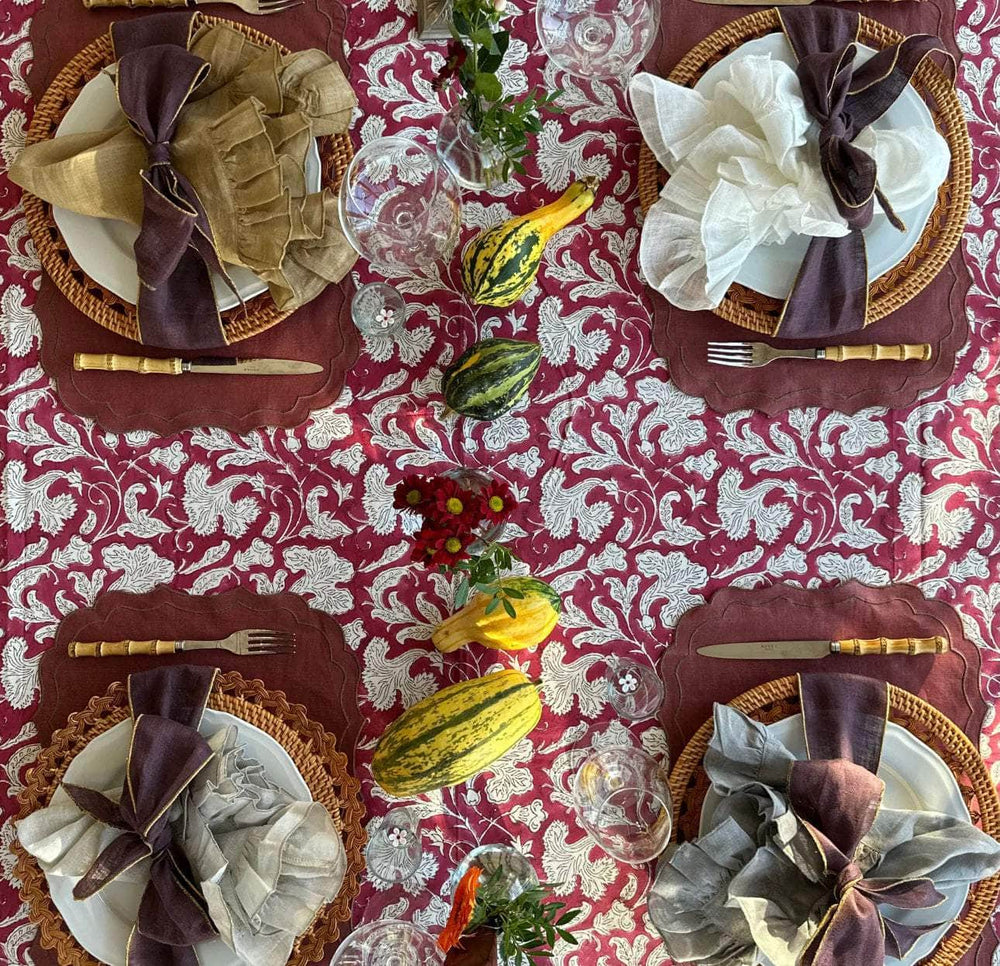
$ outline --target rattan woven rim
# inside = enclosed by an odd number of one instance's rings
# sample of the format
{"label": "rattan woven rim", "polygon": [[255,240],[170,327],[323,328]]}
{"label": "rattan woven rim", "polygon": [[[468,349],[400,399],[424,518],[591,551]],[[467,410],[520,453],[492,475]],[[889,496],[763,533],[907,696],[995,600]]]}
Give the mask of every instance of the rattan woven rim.
{"label": "rattan woven rim", "polygon": [[[360,782],[350,774],[347,757],[336,748],[336,738],[307,716],[305,707],[289,703],[283,693],[268,690],[260,680],[245,680],[236,670],[219,675],[208,705],[212,708],[232,714],[262,729],[286,749],[316,800],[328,809],[342,835],[347,856],[347,869],[342,889],[333,903],[321,910],[310,929],[299,938],[288,964],[302,966],[324,960],[330,945],[340,940],[342,926],[350,927],[352,903],[359,891],[364,867],[364,810],[360,795]],[[126,689],[124,683],[114,683],[104,695],[92,697],[85,710],[71,715],[66,727],[54,733],[51,745],[40,753],[37,762],[28,769],[25,784],[19,795],[19,820],[48,803],[72,759],[94,738],[128,717]],[[45,876],[35,860],[15,841],[11,847],[17,860],[15,874],[21,884],[19,894],[28,907],[30,920],[38,926],[42,947],[54,950],[62,966],[101,966],[77,943],[51,902]]]}
{"label": "rattan woven rim", "polygon": [[[140,339],[135,307],[91,279],[74,260],[52,216],[52,205],[25,191],[23,198],[26,220],[43,268],[74,307],[99,324],[118,335],[136,341]],[[106,33],[84,48],[60,71],[36,106],[26,141],[28,145],[54,137],[61,120],[85,84],[114,61],[113,47]],[[261,333],[289,316],[291,312],[278,309],[269,293],[265,292],[239,307],[222,313],[223,327],[230,344]],[[348,132],[321,139],[320,151],[325,187],[336,192],[353,156],[352,143]],[[230,20],[198,14],[204,22],[212,25],[225,24],[239,30],[253,43],[278,46],[282,53],[289,53],[288,49],[264,33]]]}
{"label": "rattan woven rim", "polygon": [[[906,728],[939,755],[954,774],[973,821],[994,838],[1000,839],[1000,801],[985,764],[968,737],[948,718],[925,701],[909,692],[889,684],[890,720]],[[695,833],[708,781],[702,763],[714,728],[710,718],[690,740],[676,761],[670,775],[670,786],[673,797],[675,838],[682,841]],[[929,957],[922,960],[921,966],[954,966],[974,944],[990,920],[1000,898],[1000,874],[974,885],[963,913]],[[800,712],[797,677],[792,674],[748,690],[728,703],[756,720],[770,723]]]}
{"label": "rattan woven rim", "polygon": [[[933,212],[914,250],[899,264],[869,285],[868,325],[901,308],[927,286],[945,266],[962,238],[967,220],[972,190],[972,147],[961,103],[949,75],[930,59],[925,59],[915,74],[912,82],[927,104],[937,126],[949,144],[953,161],[946,181],[941,187]],[[770,9],[749,14],[717,30],[692,49],[671,72],[667,79],[690,87],[713,64],[748,41],[781,29],[777,11]],[[783,302],[734,283],[715,313],[730,322],[769,336],[776,334]],[[642,211],[646,213],[658,197],[665,175],[648,146],[643,142],[640,153],[638,187]],[[863,15],[858,39],[877,49],[901,41],[904,35]]]}

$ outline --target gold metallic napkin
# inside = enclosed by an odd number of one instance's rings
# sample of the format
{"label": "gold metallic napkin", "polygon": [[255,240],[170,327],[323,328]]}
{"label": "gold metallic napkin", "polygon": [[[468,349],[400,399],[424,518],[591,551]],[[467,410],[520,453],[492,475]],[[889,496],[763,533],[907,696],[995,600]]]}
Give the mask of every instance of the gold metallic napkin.
{"label": "gold metallic napkin", "polygon": [[[328,191],[307,192],[304,160],[315,137],[346,131],[357,100],[339,65],[315,48],[282,56],[276,46],[255,44],[237,29],[224,25],[208,25],[196,14],[190,49],[211,65],[210,74],[183,109],[172,145],[172,163],[192,182],[205,209],[222,261],[245,267],[266,281],[278,308],[291,311],[316,297],[326,285],[344,278],[357,256],[341,231],[336,197]],[[140,172],[147,164],[146,146],[123,119],[112,129],[51,139],[25,148],[10,170],[11,179],[28,191],[57,206],[83,214],[140,224],[143,208]]]}

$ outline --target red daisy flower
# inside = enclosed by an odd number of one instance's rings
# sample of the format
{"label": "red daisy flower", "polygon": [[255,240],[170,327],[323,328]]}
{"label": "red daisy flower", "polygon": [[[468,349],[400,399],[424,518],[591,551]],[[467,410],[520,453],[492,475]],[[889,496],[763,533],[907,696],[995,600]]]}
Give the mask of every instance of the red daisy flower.
{"label": "red daisy flower", "polygon": [[480,507],[477,499],[471,491],[460,486],[456,481],[449,478],[439,478],[431,495],[434,507],[427,513],[443,528],[467,529],[480,521]]}
{"label": "red daisy flower", "polygon": [[504,521],[516,507],[518,503],[507,483],[501,480],[494,480],[478,494],[481,501],[481,517],[494,524],[498,524]]}
{"label": "red daisy flower", "polygon": [[405,510],[410,510],[420,513],[425,513],[430,503],[431,488],[430,481],[416,474],[409,474],[395,487],[393,504],[396,509]]}
{"label": "red daisy flower", "polygon": [[410,559],[432,567],[450,567],[459,562],[469,559],[468,547],[476,539],[472,533],[455,528],[441,528],[428,523],[419,531]]}

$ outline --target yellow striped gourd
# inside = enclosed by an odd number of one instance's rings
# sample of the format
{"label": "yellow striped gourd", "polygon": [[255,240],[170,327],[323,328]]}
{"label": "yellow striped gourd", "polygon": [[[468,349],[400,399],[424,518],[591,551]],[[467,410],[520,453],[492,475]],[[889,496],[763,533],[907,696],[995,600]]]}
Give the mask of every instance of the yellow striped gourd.
{"label": "yellow striped gourd", "polygon": [[375,781],[394,797],[408,797],[464,782],[490,766],[536,726],[541,717],[542,707],[537,686],[518,670],[508,669],[447,687],[412,706],[390,725],[377,744],[372,765]]}
{"label": "yellow striped gourd", "polygon": [[559,199],[526,215],[516,217],[479,235],[467,246],[462,259],[462,283],[474,303],[507,308],[521,299],[534,284],[546,243],[556,233],[589,209],[596,198],[597,178],[586,177],[572,183]]}
{"label": "yellow striped gourd", "polygon": [[513,651],[536,646],[546,640],[558,622],[561,609],[561,597],[548,583],[530,576],[504,577],[500,582],[501,588],[516,591],[524,597],[510,600],[517,614],[512,619],[501,605],[487,615],[486,609],[493,598],[487,594],[479,594],[462,608],[441,623],[432,634],[432,642],[439,651],[446,653],[457,649],[472,640],[484,646],[505,651]]}

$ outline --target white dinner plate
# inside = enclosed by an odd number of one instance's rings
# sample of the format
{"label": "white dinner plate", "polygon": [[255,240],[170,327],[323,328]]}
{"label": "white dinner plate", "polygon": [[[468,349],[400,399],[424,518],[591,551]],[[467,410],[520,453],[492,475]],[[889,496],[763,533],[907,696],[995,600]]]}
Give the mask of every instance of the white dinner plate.
{"label": "white dinner plate", "polygon": [[[53,206],[53,217],[73,257],[88,276],[133,306],[138,298],[139,282],[133,249],[138,233],[137,226],[113,219],[99,219]],[[105,129],[119,122],[121,117],[112,76],[102,71],[84,86],[57,128],[56,137]],[[242,300],[246,301],[266,291],[267,283],[243,267],[226,266]],[[321,167],[318,147],[314,140],[306,157],[304,174],[308,191],[315,192],[321,188]],[[213,285],[217,306],[223,311],[238,307],[240,301],[219,276],[213,274]]]}
{"label": "white dinner plate", "polygon": [[[910,210],[897,212],[906,226],[906,232],[896,230],[881,211],[877,210],[871,225],[864,232],[868,257],[868,280],[873,281],[905,259],[916,245],[936,204],[936,192],[921,205]],[[748,257],[736,277],[735,281],[762,294],[781,299],[788,297],[812,236],[793,235],[784,244],[760,245]],[[796,60],[784,34],[778,32],[747,42],[708,69],[695,85],[695,89],[709,97],[719,82],[728,78],[730,65],[736,59],[751,55],[769,55],[795,68]],[[886,113],[871,126],[873,130],[913,127],[935,128],[929,108],[913,86],[909,83]],[[858,44],[857,64],[863,64],[875,54],[875,49]],[[815,138],[818,127],[814,124],[811,136]]]}
{"label": "white dinner plate", "polygon": [[[894,723],[888,722],[878,774],[885,784],[884,805],[889,808],[935,811],[969,822],[970,815],[953,774],[943,761],[934,751],[905,729]],[[798,760],[807,758],[801,715],[795,715],[767,726],[769,732],[779,739]],[[886,956],[886,966],[913,966],[933,951],[950,927],[950,922],[919,938],[907,956],[902,959]],[[968,886],[956,886],[941,890],[946,897],[944,903],[933,910],[934,921],[954,919],[960,914],[968,895]],[[720,799],[711,787],[706,795],[701,815],[699,834],[704,831]],[[920,922],[920,916],[928,913],[924,910],[915,910],[898,915],[894,909],[894,917],[902,921]]]}
{"label": "white dinner plate", "polygon": [[[98,960],[111,966],[125,966],[127,940],[135,921],[144,883],[115,881],[87,900],[74,900],[71,892],[79,878],[46,874],[46,878],[54,905],[81,946]],[[199,732],[207,736],[228,725],[236,725],[240,742],[248,755],[261,762],[268,778],[299,801],[311,801],[312,797],[308,787],[284,748],[273,738],[253,725],[228,713],[206,709]],[[67,770],[65,780],[91,788],[109,788],[113,782],[116,764],[124,760],[131,735],[131,720],[125,720],[92,740],[74,759]],[[195,946],[201,966],[246,966],[229,947],[218,939]]]}

